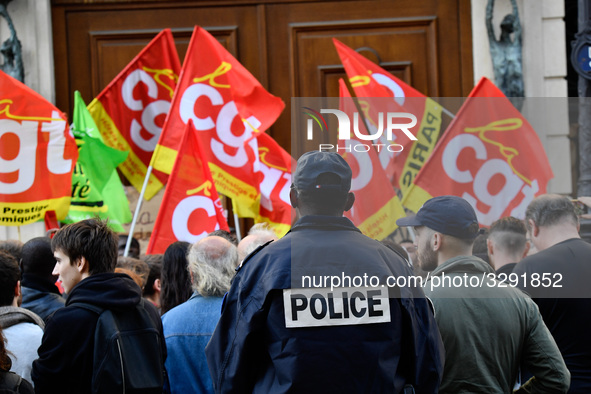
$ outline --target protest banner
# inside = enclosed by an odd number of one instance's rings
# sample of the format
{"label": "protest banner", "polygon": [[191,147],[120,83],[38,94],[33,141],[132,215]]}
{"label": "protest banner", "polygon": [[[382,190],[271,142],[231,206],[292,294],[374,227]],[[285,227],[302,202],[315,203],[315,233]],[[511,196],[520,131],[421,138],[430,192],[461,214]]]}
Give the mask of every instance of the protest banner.
{"label": "protest banner", "polygon": [[164,253],[168,246],[177,241],[196,242],[211,232],[218,229],[229,230],[223,211],[222,205],[217,193],[207,162],[204,157],[196,131],[191,120],[186,126],[184,135],[180,145],[176,160],[170,175],[146,253],[151,254]]}
{"label": "protest banner", "polygon": [[67,214],[70,204],[71,180],[78,153],[75,141],[70,132],[66,116],[40,95],[25,85],[4,73],[0,72],[0,142],[0,225],[9,226],[19,226],[43,220],[47,211],[55,211],[57,219],[63,219]]}
{"label": "protest banner", "polygon": [[542,145],[535,131],[527,121],[495,85],[486,78],[482,78],[472,91],[464,104],[436,146],[432,155],[416,177],[413,185],[403,200],[403,205],[411,210],[416,212],[426,200],[434,196],[445,195],[456,195],[464,198],[474,207],[481,225],[488,226],[501,217],[508,216],[524,218],[526,208],[535,196],[546,193],[547,182],[554,176]]}
{"label": "protest banner", "polygon": [[[168,113],[180,70],[180,63],[170,29],[164,29],[128,64],[106,88],[89,104],[88,109],[96,123],[106,144],[119,150],[129,152],[129,156],[119,167],[122,173],[137,190],[141,190],[154,149],[159,138],[166,117]],[[149,200],[166,183],[167,175],[154,170],[150,175],[144,197]]]}
{"label": "protest banner", "polygon": [[[351,167],[353,171],[353,177],[351,183],[351,190],[355,195],[355,202],[351,210],[344,213],[365,235],[378,240],[385,238],[397,228],[395,221],[400,217],[404,217],[405,213],[400,201],[394,190],[390,185],[386,175],[380,163],[377,153],[365,145],[353,133],[350,139],[339,141],[340,148],[339,152]],[[340,78],[339,82],[340,92],[340,110],[351,116],[357,109],[344,81]],[[367,130],[361,125],[362,133],[367,134]]]}

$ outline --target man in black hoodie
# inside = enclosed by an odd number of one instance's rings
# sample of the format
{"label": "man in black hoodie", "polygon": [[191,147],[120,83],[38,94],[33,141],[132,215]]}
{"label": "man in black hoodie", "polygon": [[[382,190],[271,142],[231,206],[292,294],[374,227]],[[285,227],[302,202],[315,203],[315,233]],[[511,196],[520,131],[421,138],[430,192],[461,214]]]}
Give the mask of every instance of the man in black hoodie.
{"label": "man in black hoodie", "polygon": [[[142,298],[141,290],[128,275],[114,273],[117,257],[117,237],[101,220],[90,219],[66,226],[56,233],[52,241],[52,249],[57,262],[53,273],[58,276],[64,290],[68,295],[65,308],[58,309],[47,321],[46,328],[41,345],[38,351],[39,357],[33,364],[32,376],[37,393],[90,393],[92,381],[95,331],[99,315],[88,308],[81,307],[80,303],[90,304],[105,310],[134,312]],[[157,309],[147,302],[142,304],[151,318],[152,328],[156,328],[160,334],[163,354],[166,354],[165,343],[162,334],[162,326]]]}

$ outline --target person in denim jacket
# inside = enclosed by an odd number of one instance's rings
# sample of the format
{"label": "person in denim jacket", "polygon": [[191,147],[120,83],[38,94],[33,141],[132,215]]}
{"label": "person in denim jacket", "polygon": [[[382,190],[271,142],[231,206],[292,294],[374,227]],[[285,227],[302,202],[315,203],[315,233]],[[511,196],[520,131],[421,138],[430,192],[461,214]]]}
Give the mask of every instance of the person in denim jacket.
{"label": "person in denim jacket", "polygon": [[230,283],[238,263],[238,255],[236,247],[228,241],[218,236],[210,236],[199,241],[190,248],[188,255],[189,269],[192,279],[192,285],[194,292],[190,299],[167,312],[162,317],[168,356],[165,364],[169,379],[169,386],[166,391],[172,393],[213,393],[213,387],[206,360],[204,350],[215,328],[220,316],[223,296],[230,288]]}

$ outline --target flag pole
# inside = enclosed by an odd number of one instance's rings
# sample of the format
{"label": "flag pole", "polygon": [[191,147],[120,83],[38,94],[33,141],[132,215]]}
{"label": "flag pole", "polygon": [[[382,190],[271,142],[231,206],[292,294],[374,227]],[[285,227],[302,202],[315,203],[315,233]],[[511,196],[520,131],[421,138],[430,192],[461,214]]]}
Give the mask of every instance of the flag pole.
{"label": "flag pole", "polygon": [[143,200],[144,195],[153,169],[152,165],[149,165],[147,169],[146,174],[142,188],[137,202],[136,207],[130,228],[123,256],[127,257],[128,255],[134,231],[137,218],[138,218],[141,207]]}
{"label": "flag pole", "polygon": [[232,205],[234,221],[236,234],[237,241],[240,242],[242,237],[241,234],[240,224],[239,221],[239,216],[238,218],[235,202],[233,198],[232,200]]}

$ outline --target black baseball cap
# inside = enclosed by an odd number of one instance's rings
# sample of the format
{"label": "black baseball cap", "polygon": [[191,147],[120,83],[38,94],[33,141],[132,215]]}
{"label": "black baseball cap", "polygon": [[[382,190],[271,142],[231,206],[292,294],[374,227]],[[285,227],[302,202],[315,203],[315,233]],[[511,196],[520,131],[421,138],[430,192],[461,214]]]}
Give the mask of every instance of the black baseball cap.
{"label": "black baseball cap", "polygon": [[[297,166],[293,175],[293,185],[299,190],[313,190],[326,189],[339,190],[343,192],[348,192],[351,186],[352,170],[346,161],[337,152],[311,151],[303,154],[297,161]],[[325,181],[326,177],[321,176],[325,174],[334,174],[329,177],[330,182]]]}
{"label": "black baseball cap", "polygon": [[472,206],[465,199],[455,196],[446,195],[432,198],[427,201],[419,210],[416,215],[398,219],[395,223],[399,226],[424,226],[441,233],[463,239],[473,239],[477,237],[479,233],[478,219]]}

